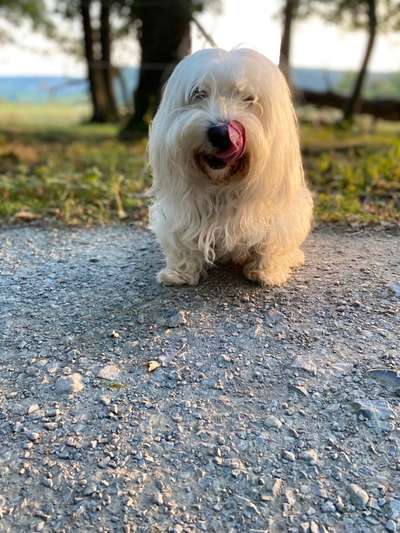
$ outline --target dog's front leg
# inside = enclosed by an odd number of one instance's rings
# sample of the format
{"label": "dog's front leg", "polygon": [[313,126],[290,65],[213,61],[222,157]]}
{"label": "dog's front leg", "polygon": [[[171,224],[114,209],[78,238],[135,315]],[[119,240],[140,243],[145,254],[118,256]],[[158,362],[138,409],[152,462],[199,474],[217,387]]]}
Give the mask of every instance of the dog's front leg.
{"label": "dog's front leg", "polygon": [[168,285],[197,285],[201,275],[204,270],[204,257],[198,250],[190,250],[184,247],[180,247],[179,249],[164,245],[163,247],[166,258],[166,266],[157,274],[157,279],[161,284]]}
{"label": "dog's front leg", "polygon": [[299,266],[304,263],[304,253],[297,247],[291,250],[272,248],[266,246],[260,248],[252,254],[244,266],[243,273],[247,279],[269,286],[279,286],[285,283],[289,277],[291,268]]}

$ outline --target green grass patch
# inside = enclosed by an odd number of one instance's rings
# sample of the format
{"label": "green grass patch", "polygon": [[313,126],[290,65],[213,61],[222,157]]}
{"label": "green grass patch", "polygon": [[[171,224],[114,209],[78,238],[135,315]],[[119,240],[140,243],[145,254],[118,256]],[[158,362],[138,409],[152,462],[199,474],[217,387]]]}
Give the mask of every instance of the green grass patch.
{"label": "green grass patch", "polygon": [[368,134],[363,132],[356,134],[331,128],[315,128],[314,133],[307,127],[301,132],[306,140],[304,161],[307,178],[315,195],[315,216],[317,221],[328,222],[345,222],[354,224],[379,223],[383,222],[400,223],[400,137],[391,129]]}
{"label": "green grass patch", "polygon": [[[117,129],[115,125],[91,125],[78,121],[86,119],[82,108],[69,109],[69,107],[35,106],[20,104],[14,106],[7,104],[4,110],[0,104],[0,116],[6,125],[5,131],[0,137],[0,218],[8,221],[35,218],[51,218],[67,224],[91,224],[144,217],[145,203],[142,193],[150,186],[150,178],[146,163],[146,141],[127,144],[118,142],[116,138]],[[8,117],[8,122],[3,120],[4,115]]]}
{"label": "green grass patch", "polygon": [[[84,105],[0,103],[0,120],[3,127],[0,136],[0,220],[7,222],[40,218],[71,225],[107,223],[118,220],[142,219],[146,217],[146,201],[143,193],[149,188],[151,180],[146,163],[146,140],[122,144],[116,138],[118,127],[114,125],[91,125],[86,123],[90,109]],[[327,126],[305,124],[300,127],[307,179],[315,195],[316,221],[359,223],[400,222],[400,124],[382,124],[371,133],[366,126],[354,128],[350,131]]]}

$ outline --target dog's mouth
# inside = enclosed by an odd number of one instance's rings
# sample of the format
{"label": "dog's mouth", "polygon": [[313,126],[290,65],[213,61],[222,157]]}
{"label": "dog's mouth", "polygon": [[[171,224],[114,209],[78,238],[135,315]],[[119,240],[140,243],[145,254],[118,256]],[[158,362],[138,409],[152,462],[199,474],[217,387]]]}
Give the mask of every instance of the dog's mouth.
{"label": "dog's mouth", "polygon": [[195,157],[196,164],[202,172],[210,181],[217,182],[228,182],[233,178],[239,175],[245,174],[248,158],[246,154],[244,154],[239,158],[232,161],[227,161],[222,159],[217,156],[212,154],[198,153]]}
{"label": "dog's mouth", "polygon": [[207,151],[196,153],[195,158],[197,165],[203,173],[211,180],[215,182],[225,182],[238,173],[240,169],[244,168],[244,163],[247,159],[245,154],[246,140],[246,132],[244,126],[239,122],[235,120],[227,122],[218,122],[210,126],[207,131],[207,136],[209,143],[212,148],[212,152]]}
{"label": "dog's mouth", "polygon": [[215,170],[219,170],[223,169],[228,166],[228,162],[216,156],[212,155],[204,155],[204,159],[206,163],[211,169]]}

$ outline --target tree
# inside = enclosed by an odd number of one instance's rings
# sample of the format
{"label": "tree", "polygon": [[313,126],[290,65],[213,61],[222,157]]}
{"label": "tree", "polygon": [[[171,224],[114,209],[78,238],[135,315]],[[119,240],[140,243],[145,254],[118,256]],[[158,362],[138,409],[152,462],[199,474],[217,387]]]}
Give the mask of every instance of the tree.
{"label": "tree", "polygon": [[164,84],[176,63],[191,51],[190,23],[193,19],[194,12],[202,10],[204,6],[204,1],[192,0],[136,0],[133,4],[131,15],[136,24],[138,37],[141,50],[141,60],[138,86],[133,96],[134,104],[134,112],[120,133],[122,140],[145,134],[148,128],[147,117],[153,114],[159,100],[162,85]]}
{"label": "tree", "polygon": [[17,23],[21,21],[21,17],[30,20],[35,27],[37,27],[45,23],[49,23],[47,15],[47,9],[44,0],[0,0],[0,15],[6,18],[12,22]]}
{"label": "tree", "polygon": [[113,83],[113,69],[111,61],[112,43],[112,32],[110,20],[112,3],[112,0],[100,0],[100,11],[98,25],[98,29],[94,28],[92,12],[93,0],[79,0],[79,8],[84,38],[84,47],[93,111],[91,119],[92,122],[110,122],[118,120],[118,109],[115,97]]}
{"label": "tree", "polygon": [[283,19],[283,27],[280,47],[279,66],[284,74],[289,85],[291,85],[290,66],[290,51],[291,45],[292,23],[297,15],[297,11],[299,0],[286,0],[282,11]]}
{"label": "tree", "polygon": [[[80,46],[78,54],[85,57],[87,68],[87,74],[92,105],[92,115],[90,121],[100,123],[117,121],[119,117],[118,108],[115,96],[113,80],[114,70],[112,63],[112,48],[114,33],[111,23],[112,10],[120,4],[115,0],[64,0],[57,3],[56,12],[70,19],[80,18],[83,37],[83,52]],[[59,35],[58,40],[64,40]]]}
{"label": "tree", "polygon": [[377,31],[377,11],[376,0],[366,0],[367,21],[366,24],[368,28],[368,38],[363,60],[360,68],[351,94],[344,109],[343,116],[344,121],[348,122],[352,121],[355,112],[358,112],[361,106],[362,91],[366,77],[368,65],[375,42]]}
{"label": "tree", "polygon": [[[48,10],[44,0],[0,0],[0,17],[3,17],[14,25],[20,24],[22,19],[30,22],[34,29],[38,29],[43,30],[50,35],[54,28],[49,16]],[[0,37],[1,41],[7,41],[12,40],[12,36],[2,29]]]}
{"label": "tree", "polygon": [[103,78],[104,89],[107,98],[109,118],[114,119],[118,119],[118,109],[114,92],[114,74],[111,55],[112,51],[112,32],[110,20],[111,14],[111,0],[101,0],[100,21],[100,39],[101,61],[101,66]]}
{"label": "tree", "polygon": [[399,0],[333,0],[328,2],[324,0],[301,0],[304,10],[301,16],[306,16],[315,12],[329,22],[343,25],[351,29],[362,29],[367,31],[368,35],[367,42],[362,61],[350,95],[343,109],[343,120],[347,123],[351,123],[355,114],[361,110],[363,90],[367,74],[369,63],[378,33],[392,29],[398,29],[400,25],[400,5]]}
{"label": "tree", "polygon": [[336,0],[333,10],[326,12],[326,18],[334,22],[347,24],[354,29],[366,29],[368,32],[367,44],[364,53],[363,59],[350,96],[347,100],[343,112],[343,120],[349,123],[353,120],[354,114],[359,111],[361,104],[362,92],[367,73],[369,62],[376,39],[378,22],[377,17],[377,2],[380,0]]}

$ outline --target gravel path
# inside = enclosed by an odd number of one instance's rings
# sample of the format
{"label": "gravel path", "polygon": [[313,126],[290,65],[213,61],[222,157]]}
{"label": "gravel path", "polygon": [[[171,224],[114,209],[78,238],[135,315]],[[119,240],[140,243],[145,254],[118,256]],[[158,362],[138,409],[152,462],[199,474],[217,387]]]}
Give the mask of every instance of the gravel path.
{"label": "gravel path", "polygon": [[158,286],[153,279],[163,259],[149,232],[120,226],[91,230],[61,231],[29,227],[0,230],[0,531],[99,532],[342,532],[396,531],[400,526],[400,375],[396,374],[400,358],[400,235],[362,232],[355,234],[322,230],[315,232],[306,245],[307,265],[283,288],[267,290],[251,284],[226,267],[216,270],[197,288],[167,288]]}

